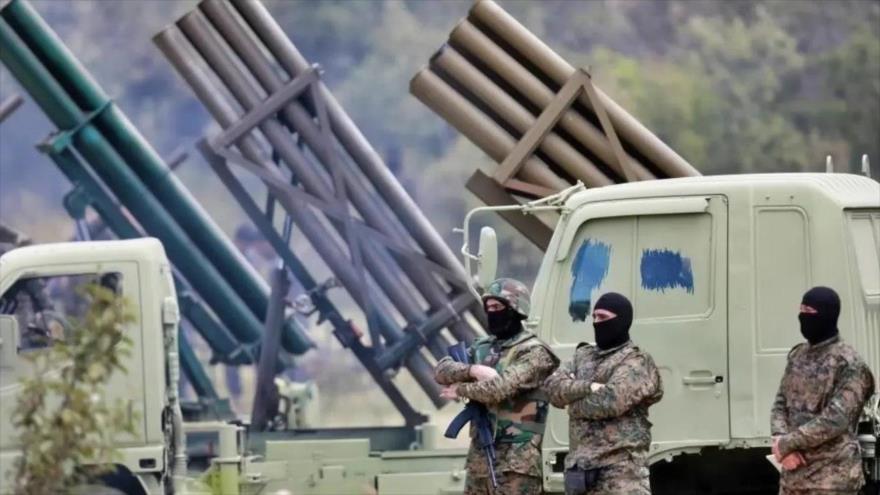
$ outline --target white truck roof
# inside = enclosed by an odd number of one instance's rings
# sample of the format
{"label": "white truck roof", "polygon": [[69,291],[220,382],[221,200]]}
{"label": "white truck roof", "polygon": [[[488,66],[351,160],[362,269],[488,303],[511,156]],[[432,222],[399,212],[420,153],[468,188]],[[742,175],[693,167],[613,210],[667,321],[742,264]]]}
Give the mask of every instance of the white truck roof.
{"label": "white truck roof", "polygon": [[628,183],[590,189],[573,195],[566,204],[571,209],[586,203],[601,201],[714,193],[771,192],[794,194],[808,192],[821,194],[842,208],[880,207],[880,182],[859,175],[836,173],[778,173],[776,174],[754,174],[707,176],[667,179]]}
{"label": "white truck roof", "polygon": [[20,267],[29,267],[34,266],[34,260],[38,259],[41,265],[53,264],[54,259],[60,264],[86,263],[110,259],[115,260],[125,260],[161,263],[166,259],[164,249],[160,241],[154,238],[142,238],[119,241],[94,241],[86,243],[77,242],[49,243],[23,247],[12,250],[0,257],[0,273],[10,273]]}

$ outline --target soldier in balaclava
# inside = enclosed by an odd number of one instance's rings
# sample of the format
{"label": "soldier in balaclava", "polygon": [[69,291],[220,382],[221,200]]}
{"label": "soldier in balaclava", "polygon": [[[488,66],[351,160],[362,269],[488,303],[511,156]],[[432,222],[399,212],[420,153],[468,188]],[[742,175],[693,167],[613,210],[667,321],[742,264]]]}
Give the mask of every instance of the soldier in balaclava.
{"label": "soldier in balaclava", "polygon": [[821,494],[856,494],[864,484],[864,478],[856,430],[864,405],[874,392],[875,382],[870,370],[855,350],[840,338],[837,324],[841,306],[837,293],[828,287],[815,287],[804,293],[798,317],[801,332],[806,342],[797,345],[788,353],[788,362],[771,412],[771,430],[774,454],[783,467],[780,480],[780,494],[792,495]]}
{"label": "soldier in balaclava", "polygon": [[560,408],[568,407],[570,449],[565,461],[565,489],[567,495],[600,494],[650,494],[650,485],[647,455],[651,440],[651,424],[648,420],[648,408],[662,398],[663,392],[660,374],[651,356],[634,345],[629,334],[633,318],[633,309],[628,299],[620,294],[611,292],[603,295],[596,301],[592,314],[596,344],[580,343],[571,361],[563,363],[544,385],[553,405]]}
{"label": "soldier in balaclava", "polygon": [[548,400],[539,387],[558,365],[559,361],[549,347],[522,325],[529,312],[529,291],[522,283],[512,279],[498,279],[490,285],[483,296],[484,308],[487,314],[489,336],[475,341],[468,351],[471,365],[456,362],[447,356],[438,363],[435,370],[435,380],[445,387],[440,395],[453,401],[463,397],[486,405],[493,423],[494,445],[496,454],[495,473],[499,487],[493,488],[487,460],[474,434],[467,458],[465,495],[527,495],[543,493],[541,447],[548,409]]}

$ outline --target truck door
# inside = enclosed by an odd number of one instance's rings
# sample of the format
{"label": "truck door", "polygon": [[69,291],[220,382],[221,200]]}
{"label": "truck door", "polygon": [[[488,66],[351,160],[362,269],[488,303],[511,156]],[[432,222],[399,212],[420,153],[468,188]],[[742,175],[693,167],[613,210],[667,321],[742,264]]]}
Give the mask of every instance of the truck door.
{"label": "truck door", "polygon": [[26,359],[28,355],[48,348],[66,339],[87,313],[89,305],[82,288],[85,284],[97,283],[126,297],[136,307],[138,321],[129,326],[128,335],[131,340],[131,354],[125,360],[128,373],[115,373],[107,385],[107,401],[120,400],[137,422],[134,436],[123,434],[121,440],[143,442],[145,433],[143,427],[138,427],[144,416],[144,381],[151,378],[142,376],[143,352],[142,334],[138,325],[142,317],[139,306],[140,298],[138,267],[135,262],[114,262],[102,264],[100,274],[92,264],[72,264],[57,268],[48,267],[37,274],[14,274],[4,279],[0,288],[0,313],[16,319],[18,334],[14,340],[16,347],[13,353],[7,353],[0,371],[0,451],[16,447],[15,433],[8,423],[19,396],[20,380],[32,375],[34,369]]}
{"label": "truck door", "polygon": [[[618,201],[584,205],[572,213],[563,231],[549,285],[555,293],[547,298],[550,311],[547,331],[563,359],[570,359],[578,342],[594,341],[591,319],[592,304],[603,293],[613,291],[626,295],[634,304],[634,321],[631,336],[636,345],[650,353],[661,370],[664,390],[664,399],[650,410],[650,419],[654,423],[652,453],[697,446],[727,444],[729,433],[727,335],[727,202],[719,195]],[[549,445],[566,445],[568,441],[567,416],[557,411],[551,418]]]}

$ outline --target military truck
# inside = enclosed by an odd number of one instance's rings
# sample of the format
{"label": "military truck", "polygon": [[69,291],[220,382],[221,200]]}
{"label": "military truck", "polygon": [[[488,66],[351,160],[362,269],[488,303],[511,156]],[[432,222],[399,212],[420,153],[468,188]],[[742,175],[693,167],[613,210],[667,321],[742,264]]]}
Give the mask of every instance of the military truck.
{"label": "military truck", "polygon": [[[565,359],[592,334],[587,318],[592,299],[611,289],[630,295],[636,307],[632,338],[655,357],[664,379],[665,397],[651,412],[655,439],[651,447],[652,479],[656,493],[766,492],[774,482],[764,457],[769,451],[769,411],[790,347],[801,340],[795,319],[800,296],[810,286],[822,284],[836,288],[843,300],[840,327],[844,339],[856,348],[877,374],[880,362],[880,182],[845,174],[768,174],[685,178],[633,183],[586,190],[579,186],[538,202],[514,207],[529,212],[553,210],[560,214],[534,286],[532,312],[526,323]],[[377,452],[368,438],[267,440],[259,456],[251,455],[241,427],[223,424],[178,426],[173,410],[175,353],[165,337],[176,332],[178,315],[167,261],[158,240],[141,240],[47,245],[17,249],[0,258],[0,294],[8,301],[25,280],[87,277],[109,272],[121,274],[122,293],[139,303],[139,321],[131,330],[135,345],[127,375],[114,377],[106,397],[124,398],[143,419],[136,438],[119,438],[121,471],[130,477],[125,493],[186,493],[180,464],[172,461],[182,448],[182,430],[216,432],[219,445],[208,479],[216,493],[271,493],[281,489],[300,494],[453,494],[463,490],[464,449],[436,449],[437,425],[422,426],[416,445]],[[0,321],[0,401],[4,423],[14,400],[17,381],[28,371],[21,359],[23,334],[14,315],[2,315]],[[562,464],[569,444],[566,411],[553,409],[544,443],[544,485],[549,493],[562,493]],[[865,409],[860,438],[867,477],[876,483],[880,476],[875,444],[880,432],[880,407],[876,396]],[[487,206],[469,214],[465,222],[466,265],[477,259],[481,281],[492,277],[498,254],[492,231],[481,235],[480,256],[469,254],[467,232],[475,213],[499,209]],[[0,470],[7,471],[16,454],[15,433],[5,424],[0,429]]]}
{"label": "military truck", "polygon": [[[773,174],[682,178],[617,185],[573,193],[559,207],[561,216],[535,282],[530,326],[566,360],[578,343],[593,337],[588,319],[590,301],[609,290],[629,295],[634,305],[633,341],[653,355],[661,371],[665,393],[663,400],[652,408],[650,418],[654,425],[651,452],[655,490],[681,493],[687,489],[700,493],[751,483],[761,490],[757,477],[770,442],[769,412],[791,347],[801,340],[796,316],[803,291],[814,285],[835,287],[844,302],[839,325],[843,338],[855,347],[876,374],[880,368],[880,185],[867,177],[843,174]],[[562,488],[562,459],[568,446],[567,416],[562,410],[552,411],[545,441],[545,486],[552,492]],[[866,471],[875,482],[880,476],[875,444],[880,428],[878,397],[874,397],[865,412],[861,439]],[[688,466],[685,475],[673,468],[677,457]],[[660,473],[675,473],[674,479],[664,478]],[[704,458],[683,456],[703,452]]]}

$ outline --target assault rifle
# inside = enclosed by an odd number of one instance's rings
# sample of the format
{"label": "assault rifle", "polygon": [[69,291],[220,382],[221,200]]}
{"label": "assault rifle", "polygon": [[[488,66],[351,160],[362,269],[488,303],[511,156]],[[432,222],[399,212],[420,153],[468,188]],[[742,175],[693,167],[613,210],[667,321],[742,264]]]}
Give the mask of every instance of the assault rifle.
{"label": "assault rifle", "polygon": [[[457,438],[460,431],[467,423],[472,422],[477,432],[477,440],[485,454],[493,487],[498,487],[495,471],[495,464],[496,458],[493,429],[486,406],[476,401],[470,400],[465,407],[451,422],[445,431],[444,436],[451,439]],[[468,356],[465,344],[461,342],[448,347],[448,353],[456,363],[472,364]]]}

